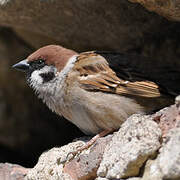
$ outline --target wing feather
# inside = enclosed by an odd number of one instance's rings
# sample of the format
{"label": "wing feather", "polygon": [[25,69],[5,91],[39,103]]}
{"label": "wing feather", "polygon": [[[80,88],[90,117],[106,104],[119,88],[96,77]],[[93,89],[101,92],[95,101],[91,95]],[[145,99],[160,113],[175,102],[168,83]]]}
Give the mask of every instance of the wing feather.
{"label": "wing feather", "polygon": [[153,82],[144,80],[145,81],[127,81],[118,77],[117,76],[115,72],[110,68],[108,62],[101,56],[93,52],[86,52],[86,53],[79,54],[77,62],[74,68],[79,72],[80,72],[79,78],[79,82],[82,88],[86,90],[93,91],[101,91],[111,93],[127,95],[135,96],[148,97],[160,97],[161,95],[159,90],[159,86]]}

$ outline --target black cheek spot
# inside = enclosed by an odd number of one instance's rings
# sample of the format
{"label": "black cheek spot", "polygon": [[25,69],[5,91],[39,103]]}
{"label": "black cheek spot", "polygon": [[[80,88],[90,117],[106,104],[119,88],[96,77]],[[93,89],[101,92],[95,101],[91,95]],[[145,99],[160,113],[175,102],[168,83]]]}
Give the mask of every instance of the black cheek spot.
{"label": "black cheek spot", "polygon": [[49,73],[41,73],[40,75],[43,79],[43,83],[46,83],[52,80],[55,76],[56,75],[52,72],[47,72]]}

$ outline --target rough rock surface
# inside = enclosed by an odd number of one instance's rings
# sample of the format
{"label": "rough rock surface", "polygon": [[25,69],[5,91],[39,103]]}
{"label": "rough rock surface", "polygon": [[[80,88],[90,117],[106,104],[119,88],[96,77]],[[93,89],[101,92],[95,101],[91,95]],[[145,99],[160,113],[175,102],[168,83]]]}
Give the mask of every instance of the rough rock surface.
{"label": "rough rock surface", "polygon": [[179,111],[176,105],[172,105],[172,106],[165,108],[159,111],[153,115],[153,119],[158,123],[160,128],[161,128],[162,132],[162,136],[165,137],[166,137],[167,133],[171,130],[170,129],[177,127],[179,120],[177,119],[179,112]]}
{"label": "rough rock surface", "polygon": [[61,177],[61,179],[71,179],[71,178],[68,174],[64,173],[63,172],[63,167],[65,162],[69,159],[70,159],[72,154],[68,156],[69,153],[74,151],[79,147],[83,146],[85,143],[82,141],[76,141],[78,142],[71,143],[60,148],[54,148],[46,152],[45,152],[41,155],[37,164],[34,168],[29,171],[26,177],[26,180],[30,180],[43,179],[45,180],[57,179]]}
{"label": "rough rock surface", "polygon": [[157,161],[155,160],[148,160],[145,165],[143,173],[141,180],[163,180],[162,177],[162,175],[160,171],[158,166],[157,165]]}
{"label": "rough rock surface", "polygon": [[180,128],[173,128],[168,134],[165,141],[163,146],[157,159],[159,168],[162,174],[163,179],[180,179]]}
{"label": "rough rock surface", "polygon": [[180,128],[171,129],[167,136],[163,143],[162,147],[159,154],[155,160],[148,160],[146,163],[141,180],[163,180],[165,179],[176,180],[180,179],[180,134]]}
{"label": "rough rock surface", "polygon": [[129,177],[138,175],[139,171],[143,164],[149,157],[154,155],[160,146],[160,142],[159,142],[161,135],[161,131],[156,123],[147,116],[138,115],[134,115],[129,118],[123,124],[118,132],[114,135],[110,144],[106,148],[104,154],[103,159],[97,172],[98,176],[112,179],[116,179]]}
{"label": "rough rock surface", "polygon": [[5,163],[6,164],[1,163],[0,166],[0,180],[24,180],[24,178],[26,175],[28,171],[29,170],[21,166],[13,164]]}
{"label": "rough rock surface", "polygon": [[99,166],[101,161],[102,161],[102,157],[106,146],[110,141],[112,139],[112,135],[110,135],[103,138],[99,138],[96,142],[91,148],[89,153],[87,154],[80,155],[79,157],[75,158],[71,161],[67,163],[65,163],[64,170],[64,172],[68,174],[75,180],[79,179],[83,180],[88,179],[93,179],[97,177],[97,170]]}
{"label": "rough rock surface", "polygon": [[162,131],[162,137],[166,137],[168,132],[172,129],[175,128],[180,128],[180,95],[175,98],[175,105],[173,105],[169,107],[164,108],[153,115],[152,116],[153,120],[157,122]]}
{"label": "rough rock surface", "polygon": [[129,0],[129,1],[142,4],[145,7],[149,10],[152,11],[154,11],[159,14],[169,19],[177,21],[180,21],[180,1],[178,0]]}
{"label": "rough rock surface", "polygon": [[165,108],[158,112],[154,115],[152,115],[152,118],[156,117],[155,119],[156,121],[159,117],[159,126],[162,130],[162,133],[164,130],[163,136],[161,148],[160,148],[158,156],[153,160],[149,160],[147,161],[143,171],[141,172],[141,176],[142,176],[141,180],[156,180],[173,179],[177,180],[180,179],[180,168],[179,170],[180,164],[179,166],[180,158],[180,140],[180,109],[180,97],[179,95],[176,99],[176,105],[175,105]]}
{"label": "rough rock surface", "polygon": [[27,180],[36,180],[36,178],[41,179],[59,179],[57,178],[66,179],[71,179],[71,178],[75,180],[78,179],[92,179],[96,177],[96,172],[102,159],[102,157],[105,147],[111,139],[112,135],[109,135],[109,136],[102,138],[99,139],[91,148],[80,153],[78,156],[71,160],[72,156],[71,152],[75,151],[78,148],[85,144],[85,141],[77,141],[69,144],[60,148],[54,148],[42,154],[37,164],[34,168],[29,171],[26,177]]}

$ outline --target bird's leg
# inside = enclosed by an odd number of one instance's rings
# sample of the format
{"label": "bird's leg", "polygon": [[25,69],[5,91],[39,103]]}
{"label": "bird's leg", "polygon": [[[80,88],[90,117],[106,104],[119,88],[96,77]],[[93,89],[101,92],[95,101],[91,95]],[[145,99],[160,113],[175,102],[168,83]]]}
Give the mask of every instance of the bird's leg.
{"label": "bird's leg", "polygon": [[84,146],[77,150],[78,151],[82,152],[83,150],[87,149],[97,141],[97,139],[100,139],[98,138],[103,137],[113,131],[112,129],[108,130],[105,130],[100,133],[96,135],[85,144]]}
{"label": "bird's leg", "polygon": [[108,134],[114,131],[114,129],[107,129],[109,130],[105,130],[96,135],[86,143],[86,144],[75,151],[71,152],[67,155],[68,157],[71,153],[73,155],[71,159],[68,161],[71,161],[76,155],[80,153],[84,150],[87,149],[94,144],[97,140],[98,139],[101,137],[103,137]]}

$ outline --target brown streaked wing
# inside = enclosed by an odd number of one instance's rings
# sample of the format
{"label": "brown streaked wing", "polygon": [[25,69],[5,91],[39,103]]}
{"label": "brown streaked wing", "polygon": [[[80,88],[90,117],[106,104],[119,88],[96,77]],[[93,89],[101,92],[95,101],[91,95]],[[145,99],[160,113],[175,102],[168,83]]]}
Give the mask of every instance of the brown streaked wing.
{"label": "brown streaked wing", "polygon": [[74,68],[80,72],[79,81],[80,84],[83,89],[91,91],[101,91],[111,93],[126,95],[146,97],[157,97],[161,96],[160,91],[159,93],[159,88],[154,82],[148,81],[138,81],[132,82],[123,80],[117,77],[115,72],[110,68],[107,61],[101,56],[92,52],[87,52],[79,55],[78,58],[77,62]]}
{"label": "brown streaked wing", "polygon": [[133,82],[127,82],[127,83],[123,85],[119,85],[116,91],[117,94],[132,95],[144,97],[150,97],[148,98],[152,97],[150,98],[156,97],[160,97],[161,95],[159,91],[159,87],[154,83],[150,81],[137,81]]}

